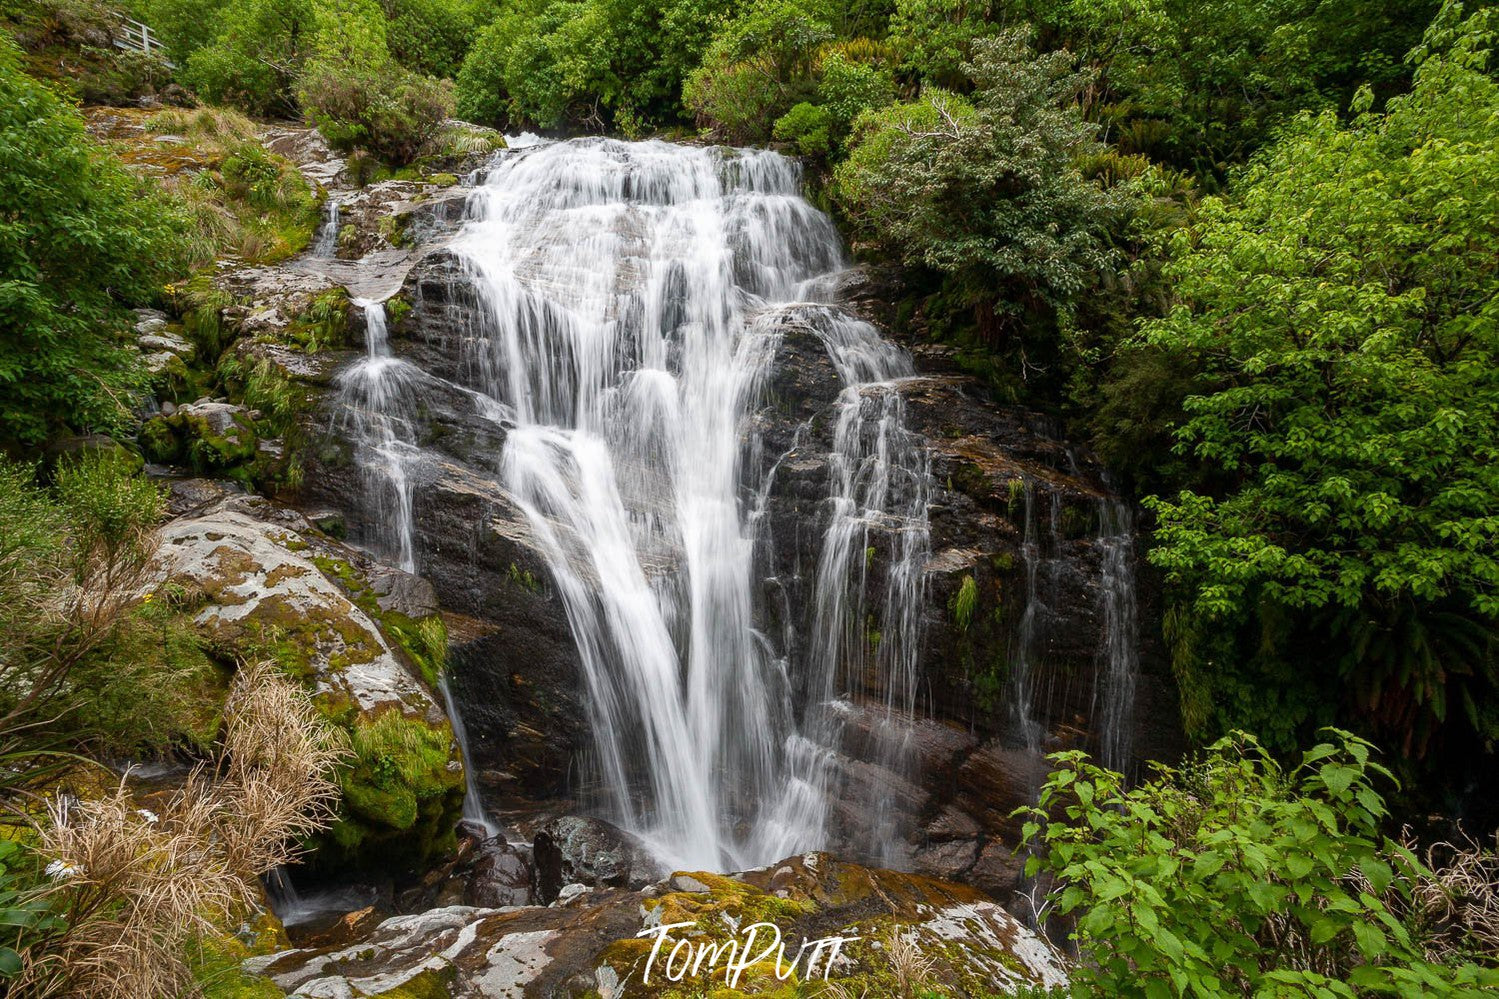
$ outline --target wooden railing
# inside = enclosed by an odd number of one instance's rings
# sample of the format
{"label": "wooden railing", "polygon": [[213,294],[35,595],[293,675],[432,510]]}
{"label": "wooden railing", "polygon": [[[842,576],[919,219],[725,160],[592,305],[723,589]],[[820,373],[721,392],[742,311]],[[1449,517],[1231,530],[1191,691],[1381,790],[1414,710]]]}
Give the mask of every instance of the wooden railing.
{"label": "wooden railing", "polygon": [[174,65],[166,58],[164,46],[149,26],[133,19],[124,18],[114,33],[114,45],[123,49],[142,52],[147,55],[157,54],[168,66]]}

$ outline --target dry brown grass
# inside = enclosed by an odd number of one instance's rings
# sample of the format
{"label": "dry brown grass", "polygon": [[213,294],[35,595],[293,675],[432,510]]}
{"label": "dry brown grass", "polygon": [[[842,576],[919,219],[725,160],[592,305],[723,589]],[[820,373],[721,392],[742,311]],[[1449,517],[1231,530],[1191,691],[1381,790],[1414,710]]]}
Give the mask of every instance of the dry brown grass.
{"label": "dry brown grass", "polygon": [[[1429,960],[1441,962],[1459,961],[1486,955],[1490,964],[1499,959],[1499,834],[1488,847],[1460,832],[1454,842],[1444,841],[1431,844],[1421,853],[1425,871],[1408,882],[1409,902],[1395,897],[1390,904],[1405,925],[1411,928]],[[1416,846],[1408,834],[1403,845],[1414,852]]]}
{"label": "dry brown grass", "polygon": [[226,709],[226,736],[218,758],[200,767],[154,814],[141,809],[123,783],[109,797],[91,802],[59,801],[53,805],[50,823],[40,833],[40,851],[71,871],[52,891],[68,925],[30,955],[13,994],[74,996],[80,999],[134,999],[192,994],[195,983],[181,956],[190,937],[220,932],[258,904],[258,876],[295,857],[298,840],[328,826],[338,795],[333,769],[346,751],[300,691],[266,664],[241,669]]}
{"label": "dry brown grass", "polygon": [[899,995],[905,999],[909,999],[920,994],[928,983],[935,963],[933,959],[925,955],[916,941],[916,932],[903,933],[901,926],[894,926],[891,931],[885,945],[886,956],[899,989]]}

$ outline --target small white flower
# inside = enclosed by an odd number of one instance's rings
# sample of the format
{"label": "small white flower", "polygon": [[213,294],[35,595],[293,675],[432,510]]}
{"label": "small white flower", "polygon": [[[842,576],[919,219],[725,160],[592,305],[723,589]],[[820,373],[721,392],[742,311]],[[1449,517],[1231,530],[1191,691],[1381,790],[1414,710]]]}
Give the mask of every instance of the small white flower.
{"label": "small white flower", "polygon": [[79,873],[79,868],[58,859],[50,862],[45,869],[46,875],[56,880],[61,880],[73,877]]}
{"label": "small white flower", "polygon": [[138,809],[136,813],[148,824],[156,824],[159,820],[158,814],[146,809]]}

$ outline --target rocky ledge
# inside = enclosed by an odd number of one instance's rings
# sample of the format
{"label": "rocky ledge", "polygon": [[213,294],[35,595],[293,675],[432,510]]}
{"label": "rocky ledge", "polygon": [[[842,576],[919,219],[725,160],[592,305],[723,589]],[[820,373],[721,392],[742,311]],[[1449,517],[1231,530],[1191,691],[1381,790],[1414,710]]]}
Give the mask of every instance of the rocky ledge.
{"label": "rocky ledge", "polygon": [[254,957],[245,966],[300,999],[449,996],[455,999],[538,999],[560,995],[594,997],[785,995],[800,984],[826,980],[853,995],[917,994],[926,983],[940,983],[948,995],[985,996],[1066,984],[1065,963],[1058,953],[987,897],[967,886],[841,862],[830,855],[813,853],[733,876],[681,871],[637,890],[570,885],[551,906],[449,906],[383,920],[354,941]]}

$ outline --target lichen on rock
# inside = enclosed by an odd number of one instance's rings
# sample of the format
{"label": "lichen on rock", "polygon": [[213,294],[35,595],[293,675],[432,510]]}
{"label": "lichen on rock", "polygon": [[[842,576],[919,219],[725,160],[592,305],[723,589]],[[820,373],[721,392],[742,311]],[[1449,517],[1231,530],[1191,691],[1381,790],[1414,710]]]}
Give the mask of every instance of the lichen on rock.
{"label": "lichen on rock", "polygon": [[[826,854],[808,854],[735,876],[683,871],[640,890],[594,889],[550,906],[487,908],[452,906],[384,920],[360,941],[255,958],[246,964],[298,997],[399,996],[441,980],[448,994],[495,999],[533,999],[561,994],[609,999],[816,995],[804,989],[825,980],[855,995],[886,996],[925,992],[952,997],[979,997],[1067,985],[1065,963],[1056,951],[980,892],[962,885],[840,862]],[[668,976],[662,953],[682,941],[716,948],[716,970],[704,962],[694,974],[677,960]],[[733,950],[740,973],[729,972],[729,950],[754,923],[772,923],[780,933],[785,951],[764,947],[775,940],[763,927],[751,954]],[[825,964],[788,966],[804,943],[834,937],[846,941]],[[895,944],[909,944],[920,959],[915,969],[891,954]],[[673,931],[669,945],[654,947],[660,929],[675,923],[691,924]]]}
{"label": "lichen on rock", "polygon": [[330,578],[318,564],[341,564],[343,573],[355,578],[351,563],[315,553],[342,551],[337,542],[319,536],[301,515],[254,496],[231,495],[168,523],[161,529],[156,582],[190,595],[194,624],[211,644],[243,658],[268,656],[308,684],[323,715],[346,731],[355,754],[340,777],[344,795],[339,822],[322,846],[328,860],[357,865],[379,861],[416,864],[451,847],[454,824],[461,809],[465,778],[449,720],[413,661],[381,626],[379,606],[361,607],[338,578]]}

